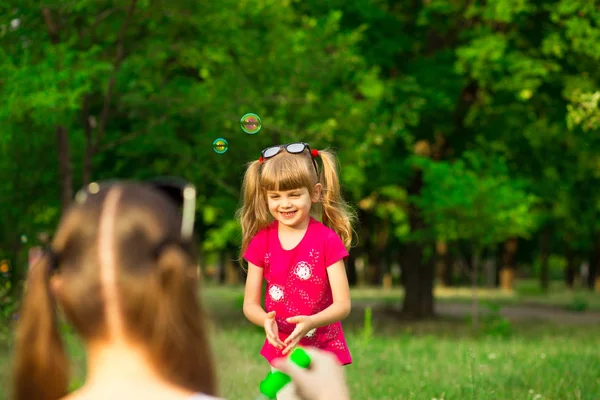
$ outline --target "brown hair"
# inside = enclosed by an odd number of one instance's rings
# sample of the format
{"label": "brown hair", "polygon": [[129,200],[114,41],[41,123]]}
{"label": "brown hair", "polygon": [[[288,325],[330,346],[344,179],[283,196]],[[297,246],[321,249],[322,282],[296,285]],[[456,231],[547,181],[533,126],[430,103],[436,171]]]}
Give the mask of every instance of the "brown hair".
{"label": "brown hair", "polygon": [[242,183],[242,205],[237,214],[242,230],[242,243],[239,262],[243,262],[243,256],[250,242],[257,232],[266,227],[274,219],[269,213],[266,196],[266,191],[284,191],[302,188],[307,188],[312,198],[315,184],[321,183],[323,187],[319,207],[313,207],[314,214],[321,218],[323,224],[333,229],[340,237],[347,248],[351,246],[353,231],[352,225],[356,218],[354,211],[342,198],[336,156],[329,150],[320,150],[318,154],[322,162],[322,167],[318,178],[308,150],[301,154],[291,154],[284,150],[275,156],[266,160],[262,164],[259,160],[249,163]]}
{"label": "brown hair", "polygon": [[[118,311],[124,331],[128,338],[144,345],[153,366],[169,382],[191,391],[214,395],[216,391],[215,374],[207,334],[206,320],[197,293],[198,282],[194,249],[190,243],[181,241],[181,218],[175,205],[163,195],[142,185],[130,183],[120,183],[121,194],[116,211],[114,234],[114,251],[116,255],[116,288],[118,295]],[[107,338],[106,302],[102,295],[98,256],[98,229],[101,211],[108,192],[117,189],[106,189],[88,197],[83,204],[76,204],[63,216],[51,246],[53,253],[57,255],[56,272],[62,279],[61,289],[54,293],[50,290],[50,257],[46,254],[32,267],[22,305],[20,320],[17,328],[13,386],[13,398],[17,400],[33,399],[52,400],[59,399],[67,393],[68,381],[68,362],[58,329],[56,306],[60,306],[67,319],[85,341]]]}

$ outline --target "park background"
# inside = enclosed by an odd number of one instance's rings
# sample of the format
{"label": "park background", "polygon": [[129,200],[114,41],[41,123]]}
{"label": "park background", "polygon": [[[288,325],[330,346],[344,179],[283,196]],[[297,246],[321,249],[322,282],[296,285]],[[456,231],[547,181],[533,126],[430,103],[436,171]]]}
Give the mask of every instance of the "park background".
{"label": "park background", "polygon": [[[347,265],[354,307],[345,327],[355,363],[346,370],[354,399],[588,399],[600,399],[600,68],[600,7],[589,0],[405,0],[305,0],[166,0],[3,0],[0,5],[0,349],[0,399],[8,398],[12,333],[30,250],[45,243],[78,189],[94,180],[181,176],[198,188],[197,233],[203,284],[200,290],[213,321],[213,344],[219,363],[221,394],[230,399],[252,399],[268,367],[258,353],[265,334],[245,321],[241,309],[244,274],[236,262],[241,232],[234,218],[245,163],[257,158],[264,146],[302,140],[317,149],[332,148],[339,156],[344,194],[358,213],[357,235]],[[73,389],[83,383],[85,354],[68,326],[62,327],[74,361]],[[254,112],[263,120],[258,134],[246,134],[239,125],[242,114]],[[229,142],[225,154],[214,152],[212,143],[220,137]]]}

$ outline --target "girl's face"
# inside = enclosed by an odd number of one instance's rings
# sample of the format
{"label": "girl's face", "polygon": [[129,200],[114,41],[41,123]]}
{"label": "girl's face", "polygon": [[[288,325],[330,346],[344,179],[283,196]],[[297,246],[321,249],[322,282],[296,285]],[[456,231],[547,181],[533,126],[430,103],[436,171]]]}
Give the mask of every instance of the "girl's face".
{"label": "girl's face", "polygon": [[268,207],[271,215],[280,223],[289,227],[296,228],[309,219],[312,203],[318,202],[321,194],[321,184],[316,184],[313,192],[313,196],[311,197],[307,188],[303,188],[285,191],[268,191],[267,194]]}

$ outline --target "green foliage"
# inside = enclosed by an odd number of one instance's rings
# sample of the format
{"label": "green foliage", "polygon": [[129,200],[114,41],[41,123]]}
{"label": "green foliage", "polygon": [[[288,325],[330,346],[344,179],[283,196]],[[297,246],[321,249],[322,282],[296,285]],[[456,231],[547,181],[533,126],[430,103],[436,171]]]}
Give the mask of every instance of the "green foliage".
{"label": "green foliage", "polygon": [[[198,226],[205,250],[213,253],[240,244],[234,218],[244,164],[257,158],[261,149],[274,143],[303,140],[318,148],[331,148],[339,154],[344,195],[361,209],[369,225],[364,234],[396,240],[409,240],[408,205],[413,200],[420,204],[430,228],[420,236],[452,240],[463,239],[488,247],[512,236],[533,236],[542,224],[556,226],[555,236],[582,254],[589,253],[600,229],[600,155],[598,130],[600,10],[585,0],[536,1],[506,0],[475,2],[435,0],[392,4],[371,0],[316,2],[258,0],[209,2],[104,0],[100,1],[5,1],[0,5],[0,146],[0,257],[10,257],[19,271],[25,263],[26,248],[18,239],[22,232],[34,237],[41,231],[52,231],[59,217],[61,183],[57,166],[56,128],[61,125],[68,133],[73,189],[78,190],[88,172],[91,179],[120,178],[143,179],[158,175],[180,175],[198,185]],[[419,199],[407,199],[407,190],[415,165],[424,170],[426,184]],[[256,135],[247,135],[239,129],[239,118],[248,111],[262,117],[263,129]],[[431,159],[413,158],[415,144],[425,141],[432,147]],[[228,140],[230,149],[221,156],[212,151],[212,141],[220,136]]]}
{"label": "green foliage", "polygon": [[224,249],[236,244],[241,236],[241,229],[238,222],[235,220],[225,220],[224,222],[209,230],[206,234],[206,239],[204,242],[204,249],[209,252]]}
{"label": "green foliage", "polygon": [[[550,279],[555,280],[560,280],[564,276],[564,272],[567,265],[567,260],[563,257],[556,255],[551,255],[548,259],[548,272]],[[540,260],[536,260],[533,265],[533,268],[536,275],[540,273],[541,264]]]}
{"label": "green foliage", "polygon": [[483,248],[516,236],[528,237],[536,227],[536,218],[532,211],[537,199],[522,188],[523,184],[509,176],[506,165],[502,159],[473,152],[465,152],[462,159],[452,162],[435,162],[425,158],[416,157],[413,164],[423,169],[425,187],[417,203],[423,211],[425,219],[432,228],[436,238],[447,241],[468,240]]}
{"label": "green foliage", "polygon": [[408,203],[408,197],[405,189],[396,185],[391,185],[382,187],[361,200],[358,204],[359,208],[368,212],[372,212],[379,219],[391,224],[393,234],[399,239],[407,237],[409,233],[410,229],[406,207]]}
{"label": "green foliage", "polygon": [[572,100],[573,104],[569,104],[567,107],[568,112],[567,119],[567,124],[570,130],[576,127],[580,127],[585,131],[595,131],[597,132],[600,126],[600,110],[599,106],[600,98],[600,92],[597,91],[593,93],[574,93]]}

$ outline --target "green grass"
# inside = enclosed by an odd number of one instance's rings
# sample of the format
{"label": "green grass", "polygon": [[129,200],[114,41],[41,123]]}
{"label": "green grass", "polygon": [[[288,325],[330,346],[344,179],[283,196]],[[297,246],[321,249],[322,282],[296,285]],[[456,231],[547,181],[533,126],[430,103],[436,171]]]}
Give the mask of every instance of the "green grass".
{"label": "green grass", "polygon": [[[499,337],[483,335],[473,336],[464,319],[444,319],[414,323],[401,321],[392,314],[373,308],[372,337],[364,334],[363,306],[377,300],[385,300],[390,295],[378,290],[353,291],[356,307],[344,325],[355,363],[345,368],[353,400],[388,399],[431,399],[508,400],[516,399],[539,400],[600,400],[600,324],[570,327],[531,321],[512,326],[509,335]],[[241,311],[241,288],[219,288],[209,287],[203,291],[206,305],[214,322],[212,343],[218,363],[221,395],[228,399],[252,399],[256,396],[259,382],[269,370],[267,363],[258,353],[264,339],[264,332],[246,322]],[[69,348],[74,360],[76,375],[74,385],[81,384],[84,374],[84,355],[81,344],[71,335],[67,335]],[[0,392],[9,384],[8,354],[9,338],[5,336],[0,345]],[[7,399],[0,393],[0,400]]]}
{"label": "green grass", "polygon": [[[355,362],[346,368],[353,399],[428,399],[532,399],[537,395],[536,399],[586,399],[590,400],[600,398],[600,371],[598,353],[598,340],[583,334],[576,342],[567,335],[558,338],[549,332],[545,337],[522,339],[505,340],[493,339],[458,339],[424,336],[400,335],[396,337],[379,336],[368,342],[362,342],[358,335],[350,334],[348,338]],[[257,354],[263,336],[259,333],[240,329],[223,332],[215,338],[214,346],[220,350],[219,357],[222,394],[230,399],[249,399],[268,370],[266,363]]]}

